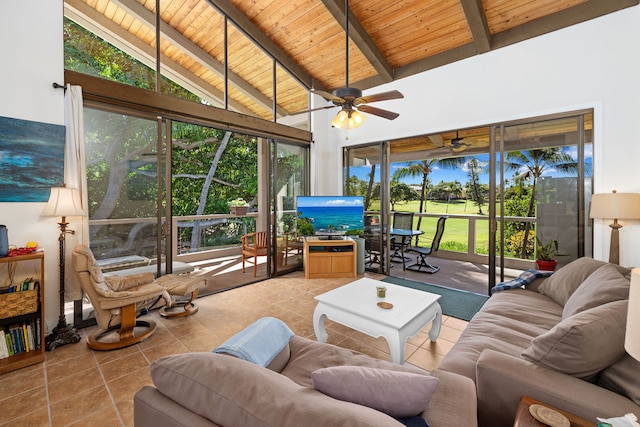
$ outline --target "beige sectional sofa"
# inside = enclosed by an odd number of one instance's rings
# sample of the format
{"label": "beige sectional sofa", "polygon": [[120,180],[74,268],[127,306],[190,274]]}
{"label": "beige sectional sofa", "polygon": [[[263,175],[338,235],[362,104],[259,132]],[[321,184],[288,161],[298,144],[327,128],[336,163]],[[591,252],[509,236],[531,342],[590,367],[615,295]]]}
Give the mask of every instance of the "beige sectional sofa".
{"label": "beige sectional sofa", "polygon": [[[394,364],[332,345],[294,336],[282,352],[265,368],[228,355],[208,353],[193,353],[170,356],[153,363],[151,372],[155,387],[147,386],[137,392],[134,401],[136,427],[211,426],[233,427],[290,426],[318,427],[335,426],[369,427],[402,426],[400,422],[384,413],[365,406],[330,397],[313,388],[311,373],[319,369],[341,366],[354,366],[424,375],[428,373],[413,367]],[[435,392],[425,405],[420,416],[425,418],[431,427],[476,426],[476,397],[474,384],[470,379],[450,372],[436,370],[430,374],[439,380]],[[389,395],[390,401],[401,396]],[[410,387],[406,391],[410,397],[412,392]],[[376,392],[385,393],[380,387]]]}
{"label": "beige sectional sofa", "polygon": [[[630,270],[588,258],[581,258],[567,265],[546,279],[538,279],[523,289],[514,289],[495,293],[471,321],[457,342],[432,375],[440,380],[434,394],[420,415],[433,427],[502,427],[512,426],[519,400],[523,396],[529,396],[587,419],[620,416],[630,412],[640,416],[640,364],[624,352],[623,344],[626,322]],[[151,371],[155,387],[144,387],[135,396],[135,426],[313,426],[392,426],[401,424],[380,411],[324,395],[311,386],[311,373],[317,369],[347,365],[406,372],[423,372],[414,367],[397,365],[338,347],[295,336],[266,369],[227,355],[207,353],[195,353],[170,356],[153,364]]]}
{"label": "beige sectional sofa", "polygon": [[621,416],[630,412],[640,415],[640,364],[623,351],[630,276],[630,269],[587,258],[581,258],[565,266],[546,279],[538,279],[524,289],[514,289],[495,293],[471,321],[457,342],[440,364],[439,369],[457,373],[474,380],[477,388],[479,426],[503,427],[512,426],[520,398],[526,395],[594,422],[597,416],[606,417]]}

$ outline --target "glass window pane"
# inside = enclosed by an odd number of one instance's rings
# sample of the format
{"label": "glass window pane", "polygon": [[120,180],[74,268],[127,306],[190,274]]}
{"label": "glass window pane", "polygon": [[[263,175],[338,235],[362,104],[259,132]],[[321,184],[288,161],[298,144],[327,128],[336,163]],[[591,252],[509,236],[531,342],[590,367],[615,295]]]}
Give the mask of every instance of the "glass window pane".
{"label": "glass window pane", "polygon": [[308,113],[291,115],[299,111],[304,111],[309,109],[309,92],[298,80],[294,78],[283,68],[279,64],[276,67],[276,97],[278,106],[277,117],[277,122],[290,126],[306,130],[310,130],[310,117]]}
{"label": "glass window pane", "polygon": [[244,214],[230,215],[230,202],[235,199],[241,199],[248,203],[249,212],[257,212],[258,169],[257,139],[243,134],[192,124],[173,121],[172,126],[172,212],[177,221],[179,254],[197,252],[234,246],[238,246],[242,235],[255,230],[255,217]]}
{"label": "glass window pane", "polygon": [[229,109],[270,121],[274,121],[273,110],[273,86],[274,60],[233,25],[228,24],[228,39]]}
{"label": "glass window pane", "polygon": [[157,172],[157,143],[158,133],[156,121],[89,108],[85,108],[85,135],[88,191],[89,203],[90,246],[97,259],[112,258],[129,255],[136,255],[153,258],[157,258]]}
{"label": "glass window pane", "polygon": [[275,271],[280,272],[298,269],[302,263],[302,253],[303,243],[302,236],[297,235],[297,225],[296,202],[297,196],[305,195],[306,181],[305,163],[307,148],[293,145],[282,142],[274,142],[275,150],[274,160],[275,164],[274,176],[275,184],[275,212],[277,245],[275,261],[276,261]]}

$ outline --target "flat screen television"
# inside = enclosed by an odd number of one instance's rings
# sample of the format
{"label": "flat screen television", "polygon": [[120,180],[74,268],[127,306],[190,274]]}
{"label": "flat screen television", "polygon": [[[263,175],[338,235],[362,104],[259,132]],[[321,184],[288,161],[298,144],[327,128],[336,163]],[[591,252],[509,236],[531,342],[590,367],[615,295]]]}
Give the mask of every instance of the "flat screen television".
{"label": "flat screen television", "polygon": [[331,237],[345,235],[348,231],[360,230],[364,230],[364,201],[362,196],[297,196],[297,212],[299,220],[308,220],[314,228],[314,235]]}

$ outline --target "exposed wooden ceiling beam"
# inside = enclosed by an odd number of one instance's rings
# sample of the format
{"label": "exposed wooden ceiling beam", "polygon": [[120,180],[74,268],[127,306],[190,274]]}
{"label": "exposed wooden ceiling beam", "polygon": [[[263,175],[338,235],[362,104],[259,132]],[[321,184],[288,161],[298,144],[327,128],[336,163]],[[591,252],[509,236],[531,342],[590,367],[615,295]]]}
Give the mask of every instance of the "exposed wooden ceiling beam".
{"label": "exposed wooden ceiling beam", "polygon": [[493,35],[491,48],[495,49],[503,47],[538,36],[583,22],[632,6],[640,4],[640,0],[609,0],[605,1],[597,0],[591,0],[542,18],[537,19],[508,30]]}
{"label": "exposed wooden ceiling beam", "polygon": [[[356,45],[376,71],[381,78],[383,84],[393,81],[394,77],[393,69],[382,53],[375,44],[358,19],[351,12],[349,15],[349,34],[350,38]],[[340,25],[346,32],[345,21],[345,6],[344,1],[338,0],[322,0],[322,2]]]}
{"label": "exposed wooden ceiling beam", "polygon": [[234,6],[227,0],[206,0],[231,20],[246,34],[251,38],[270,55],[275,58],[278,62],[308,88],[315,84],[315,88],[319,90],[324,90],[317,81],[313,82],[311,77],[280,48]]}
{"label": "exposed wooden ceiling beam", "polygon": [[474,43],[469,43],[449,50],[426,58],[408,65],[395,69],[395,78],[398,79],[410,76],[464,59],[477,55],[476,47]]}
{"label": "exposed wooden ceiling beam", "polygon": [[461,0],[461,4],[463,8],[465,15],[477,49],[478,54],[487,53],[491,48],[491,37],[486,17],[481,0]]}
{"label": "exposed wooden ceiling beam", "polygon": [[262,136],[270,138],[282,138],[286,140],[310,143],[312,136],[311,132],[296,128],[227,110],[217,108],[179,98],[173,96],[94,77],[89,75],[65,70],[65,81],[82,86],[85,99],[93,100],[155,113],[160,111],[162,115],[177,120],[190,121],[204,118],[212,123],[219,129],[228,129],[257,136]]}
{"label": "exposed wooden ceiling beam", "polygon": [[[194,58],[205,66],[220,78],[224,78],[225,72],[225,68],[223,64],[218,61],[165,22],[161,20],[160,24],[162,36],[188,55]],[[273,109],[273,100],[266,96],[235,73],[228,71],[228,80],[240,89],[264,109],[269,110]],[[147,9],[141,4],[135,1],[127,0],[111,0],[111,2],[117,5],[131,15],[151,28],[155,28],[155,14]],[[280,107],[276,114],[283,116],[289,113]]]}
{"label": "exposed wooden ceiling beam", "polygon": [[[150,68],[155,69],[155,49],[131,34],[82,1],[78,0],[65,0],[64,9],[65,16],[99,36],[119,49],[135,58]],[[172,80],[178,83],[186,89],[199,96],[216,106],[222,106],[223,93],[199,77],[190,72],[170,59],[163,55],[161,59],[163,73]],[[239,112],[250,114],[254,114],[240,103],[230,100],[230,107]]]}

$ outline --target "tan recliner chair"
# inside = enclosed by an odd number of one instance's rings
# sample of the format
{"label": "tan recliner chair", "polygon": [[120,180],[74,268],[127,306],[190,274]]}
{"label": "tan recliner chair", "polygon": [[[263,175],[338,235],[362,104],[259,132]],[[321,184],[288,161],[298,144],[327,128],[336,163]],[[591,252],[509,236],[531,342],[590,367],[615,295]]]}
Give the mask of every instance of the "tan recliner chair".
{"label": "tan recliner chair", "polygon": [[79,245],[74,248],[73,255],[74,270],[77,274],[83,290],[93,305],[97,323],[101,330],[90,336],[87,343],[90,348],[96,350],[111,350],[126,347],[137,343],[149,337],[156,329],[156,322],[136,320],[136,315],[144,309],[148,310],[173,305],[171,297],[165,288],[154,282],[154,277],[152,273],[145,273],[127,276],[116,276],[104,277],[90,249],[84,245]]}

